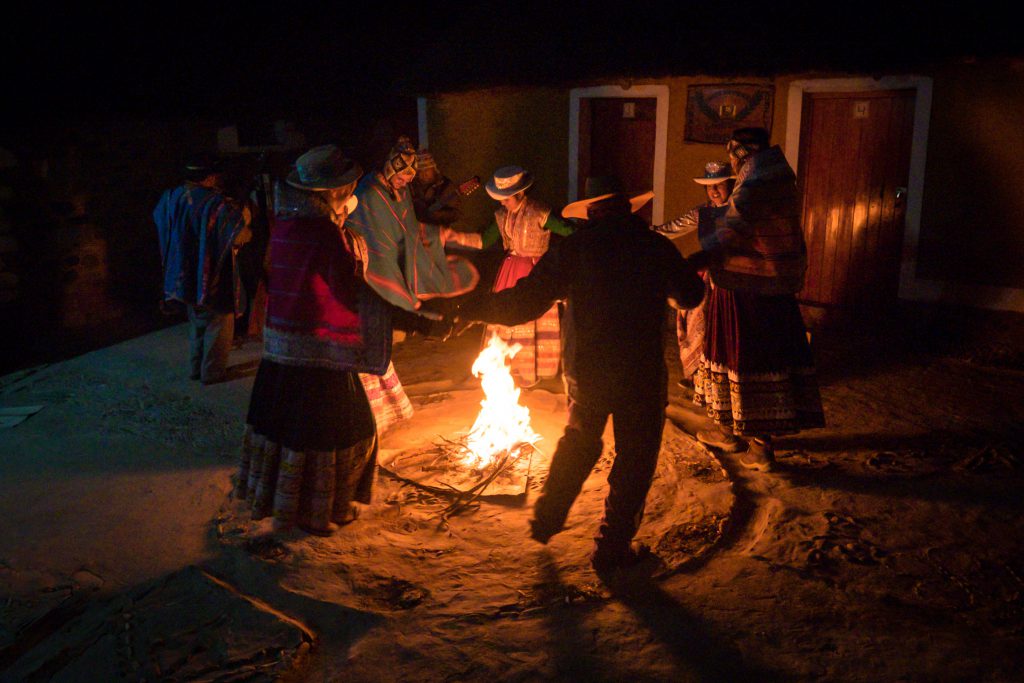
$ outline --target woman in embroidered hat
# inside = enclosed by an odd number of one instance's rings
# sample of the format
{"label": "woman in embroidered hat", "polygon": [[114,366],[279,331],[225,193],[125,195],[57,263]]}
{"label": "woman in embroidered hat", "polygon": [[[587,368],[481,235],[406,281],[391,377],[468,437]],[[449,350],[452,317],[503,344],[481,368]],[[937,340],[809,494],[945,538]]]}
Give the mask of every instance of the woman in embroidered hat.
{"label": "woman in embroidered hat", "polygon": [[285,183],[276,188],[275,213],[270,242],[270,281],[263,357],[252,389],[236,496],[250,503],[254,519],[273,516],[275,529],[296,525],[312,534],[327,535],[356,516],[355,502],[370,503],[377,445],[373,416],[358,373],[381,373],[390,365],[390,328],[385,304],[361,280],[366,246],[344,226],[357,201],[352,193],[363,170],[331,144],[311,149],[299,157]]}
{"label": "woman in embroidered hat", "polygon": [[[693,179],[695,183],[704,186],[708,201],[693,208],[684,215],[654,229],[670,237],[696,232],[699,209],[706,207],[722,207],[726,205],[735,183],[735,178],[728,163],[717,161],[709,161],[705,166],[704,174]],[[705,309],[703,302],[699,306],[689,309],[677,311],[677,336],[683,375],[678,385],[692,391],[694,375],[699,367],[704,346],[705,324]],[[698,272],[704,280],[707,294],[710,282],[705,268]]]}
{"label": "woman in embroidered hat", "polygon": [[[481,248],[487,248],[500,237],[507,253],[498,271],[492,291],[499,291],[513,286],[519,279],[528,274],[548,249],[552,233],[563,236],[571,234],[572,228],[552,213],[550,207],[526,194],[534,181],[532,174],[519,166],[506,166],[496,170],[492,178],[486,185],[487,193],[501,205],[495,212],[495,219],[481,234]],[[553,379],[558,375],[560,354],[560,327],[557,303],[536,320],[510,327],[494,325],[488,327],[487,336],[494,331],[509,344],[520,343],[523,349],[512,359],[512,371],[524,386],[532,386],[545,379]]]}
{"label": "woman in embroidered hat", "polygon": [[[379,171],[364,177],[354,192],[360,203],[349,217],[346,226],[365,239],[368,249],[365,277],[367,283],[388,303],[404,311],[418,315],[412,321],[427,322],[422,316],[440,317],[421,309],[421,301],[457,296],[472,291],[480,278],[475,268],[466,258],[445,255],[442,241],[426,239],[426,230],[416,216],[409,186],[417,174],[418,156],[408,137],[402,136],[391,150]],[[412,416],[412,406],[393,368],[390,364],[382,376],[367,374],[361,376],[381,434],[392,424]]]}

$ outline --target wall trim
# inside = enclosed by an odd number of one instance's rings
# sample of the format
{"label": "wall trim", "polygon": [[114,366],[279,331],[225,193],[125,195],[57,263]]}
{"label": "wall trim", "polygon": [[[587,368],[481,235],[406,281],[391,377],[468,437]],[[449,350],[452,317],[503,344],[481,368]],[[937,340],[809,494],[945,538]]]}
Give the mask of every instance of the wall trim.
{"label": "wall trim", "polygon": [[1008,288],[947,281],[921,279],[916,276],[926,167],[927,146],[932,100],[933,80],[925,76],[906,75],[878,78],[847,78],[798,80],[790,83],[788,95],[785,154],[795,171],[799,160],[799,152],[803,96],[807,92],[833,92],[912,89],[916,91],[915,108],[908,187],[907,209],[901,255],[900,279],[898,293],[900,299],[947,303],[1003,310],[1024,312],[1024,289]]}
{"label": "wall trim", "polygon": [[429,147],[428,135],[427,112],[427,98],[418,96],[417,101],[418,142],[419,148],[425,148]]}
{"label": "wall trim", "polygon": [[602,86],[571,89],[570,94],[570,107],[569,116],[568,203],[578,200],[577,190],[579,178],[578,158],[579,154],[579,121],[580,99],[597,97],[606,98],[631,98],[652,97],[656,98],[656,129],[654,163],[652,187],[655,193],[652,209],[652,219],[655,225],[664,223],[665,184],[668,131],[669,91],[668,85],[639,85],[626,88],[619,86]]}

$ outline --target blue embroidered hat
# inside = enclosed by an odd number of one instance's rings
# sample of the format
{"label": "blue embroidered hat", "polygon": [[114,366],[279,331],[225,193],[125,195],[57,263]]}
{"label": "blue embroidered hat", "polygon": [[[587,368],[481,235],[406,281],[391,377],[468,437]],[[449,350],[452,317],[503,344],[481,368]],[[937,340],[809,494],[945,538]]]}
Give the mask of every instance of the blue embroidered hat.
{"label": "blue embroidered hat", "polygon": [[730,179],[735,179],[736,176],[732,174],[730,165],[719,161],[710,161],[705,166],[705,171],[703,176],[694,178],[694,182],[703,185],[714,185]]}

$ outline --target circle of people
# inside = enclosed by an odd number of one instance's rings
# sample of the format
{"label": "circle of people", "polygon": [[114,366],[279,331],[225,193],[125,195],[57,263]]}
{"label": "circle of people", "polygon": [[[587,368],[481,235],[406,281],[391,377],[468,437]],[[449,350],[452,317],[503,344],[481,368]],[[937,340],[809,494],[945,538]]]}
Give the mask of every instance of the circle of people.
{"label": "circle of people", "polygon": [[[811,352],[795,296],[802,286],[806,260],[794,172],[764,128],[735,130],[725,149],[729,161],[711,161],[694,181],[705,188],[707,201],[665,225],[651,226],[636,214],[654,194],[629,195],[616,177],[587,178],[583,199],[565,206],[560,216],[529,194],[535,178],[519,165],[498,168],[484,186],[497,205],[491,225],[477,233],[455,230],[460,199],[468,190],[442,175],[432,155],[401,137],[380,166],[367,173],[332,144],[314,147],[297,158],[287,177],[275,185],[266,215],[271,216],[264,285],[263,350],[248,409],[235,496],[247,502],[254,519],[273,517],[273,526],[327,536],[354,519],[371,499],[379,435],[414,411],[390,360],[395,329],[447,339],[476,322],[521,348],[510,368],[521,386],[544,386],[560,377],[568,398],[568,418],[530,522],[529,536],[541,544],[563,529],[569,510],[602,451],[602,432],[612,417],[616,454],[592,561],[599,574],[641,562],[646,551],[633,543],[658,458],[667,401],[667,373],[663,351],[665,304],[675,307],[683,386],[714,426],[695,435],[702,443],[739,456],[742,466],[767,472],[774,463],[773,437],[825,424]],[[225,380],[239,300],[238,251],[251,237],[249,213],[224,195],[218,161],[208,155],[189,162],[185,184],[164,193],[155,211],[164,270],[164,300],[188,309],[191,377],[206,384]],[[481,292],[479,272],[468,258],[450,251],[487,248],[501,239],[505,254],[492,286]],[[669,238],[688,237],[699,249],[686,258]]]}

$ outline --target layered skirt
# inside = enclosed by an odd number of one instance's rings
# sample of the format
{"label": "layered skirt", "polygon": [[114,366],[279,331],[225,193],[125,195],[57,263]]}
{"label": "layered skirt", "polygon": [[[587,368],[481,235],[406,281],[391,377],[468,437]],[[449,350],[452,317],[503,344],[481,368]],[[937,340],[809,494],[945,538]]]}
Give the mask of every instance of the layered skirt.
{"label": "layered skirt", "polygon": [[794,296],[764,296],[755,293],[712,287],[705,305],[706,330],[700,364],[694,377],[695,403],[705,407],[709,417],[738,435],[757,436],[793,433],[807,428],[824,426],[824,416],[811,352],[802,318]]}
{"label": "layered skirt", "polygon": [[261,362],[254,384],[247,418],[236,496],[250,504],[254,520],[272,516],[277,527],[297,526],[314,532],[329,530],[331,523],[342,524],[352,519],[352,502],[370,503],[376,461],[377,441],[373,414],[357,373],[320,368],[289,366],[265,359]]}
{"label": "layered skirt", "polygon": [[[509,345],[519,343],[523,348],[511,359],[511,370],[523,386],[530,386],[543,379],[554,378],[558,374],[560,359],[560,325],[558,307],[557,303],[537,319],[517,326],[488,325],[485,341],[494,332]],[[496,277],[493,291],[499,291],[513,287],[519,279],[527,275],[532,270],[537,258],[509,254],[504,260]]]}
{"label": "layered skirt", "polygon": [[703,354],[706,329],[705,310],[708,294],[710,290],[708,276],[704,275],[705,297],[697,307],[678,311],[676,328],[680,357],[684,379],[692,380],[700,367]]}

